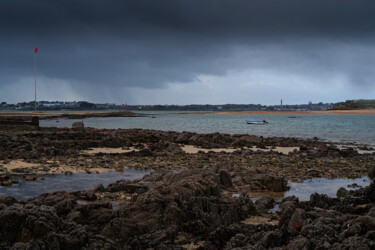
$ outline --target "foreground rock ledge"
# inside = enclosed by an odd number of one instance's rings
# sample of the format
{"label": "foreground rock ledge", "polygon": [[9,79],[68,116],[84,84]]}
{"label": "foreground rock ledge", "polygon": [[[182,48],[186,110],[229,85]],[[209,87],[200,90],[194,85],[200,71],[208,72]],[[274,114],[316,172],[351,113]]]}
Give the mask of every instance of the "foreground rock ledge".
{"label": "foreground rock ledge", "polygon": [[[185,249],[189,248],[212,249],[254,249],[277,248],[281,249],[352,248],[370,249],[375,247],[375,185],[353,192],[351,190],[345,199],[333,199],[323,195],[313,194],[309,202],[300,202],[294,197],[285,197],[280,205],[281,210],[278,224],[248,224],[240,222],[252,216],[267,216],[257,209],[247,195],[243,194],[238,197],[224,197],[221,192],[245,186],[249,182],[272,178],[251,173],[242,181],[231,181],[236,174],[229,169],[219,167],[212,170],[198,169],[182,171],[181,173],[159,172],[149,175],[138,181],[119,181],[110,185],[106,188],[99,186],[94,190],[70,193],[64,191],[41,195],[26,201],[18,201],[11,197],[0,197],[0,248],[5,249],[144,249],[148,248],[161,249]],[[122,200],[116,209],[107,200],[95,200],[100,193],[121,193],[130,195],[130,199]],[[78,198],[87,200],[87,203],[78,202]]]}

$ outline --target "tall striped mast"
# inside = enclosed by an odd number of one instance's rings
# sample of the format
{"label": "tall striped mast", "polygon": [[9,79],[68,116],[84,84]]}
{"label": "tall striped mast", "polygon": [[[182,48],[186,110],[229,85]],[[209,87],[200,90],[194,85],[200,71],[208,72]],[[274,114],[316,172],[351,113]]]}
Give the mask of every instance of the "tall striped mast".
{"label": "tall striped mast", "polygon": [[36,115],[37,108],[36,107],[37,107],[36,102],[36,55],[38,51],[38,49],[36,46],[34,49],[34,55],[35,53],[34,59],[35,57],[34,63],[35,67],[34,68],[35,84],[34,86],[35,86],[35,111],[34,111]]}

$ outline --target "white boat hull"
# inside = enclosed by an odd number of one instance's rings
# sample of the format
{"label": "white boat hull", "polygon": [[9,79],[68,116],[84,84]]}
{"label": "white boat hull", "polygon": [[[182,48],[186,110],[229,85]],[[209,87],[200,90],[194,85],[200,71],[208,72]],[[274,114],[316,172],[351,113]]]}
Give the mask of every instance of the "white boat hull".
{"label": "white boat hull", "polygon": [[256,125],[264,125],[269,123],[265,121],[264,121],[246,121],[247,124]]}

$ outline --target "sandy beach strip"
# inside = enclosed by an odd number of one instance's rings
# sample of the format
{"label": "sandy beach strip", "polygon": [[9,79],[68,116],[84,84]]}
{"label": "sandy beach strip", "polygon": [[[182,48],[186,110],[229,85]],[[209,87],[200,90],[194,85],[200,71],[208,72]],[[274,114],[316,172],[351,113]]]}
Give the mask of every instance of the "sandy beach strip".
{"label": "sandy beach strip", "polygon": [[140,150],[133,147],[128,148],[130,149],[117,148],[113,148],[103,147],[101,148],[91,148],[87,150],[84,150],[80,153],[83,154],[87,154],[92,155],[100,153],[107,154],[118,154],[127,153],[135,151],[139,151]]}
{"label": "sandy beach strip", "polygon": [[[229,114],[292,114],[290,115],[297,114],[336,114],[340,115],[351,114],[360,114],[375,115],[375,109],[361,109],[357,110],[334,110],[314,111],[231,111],[225,112],[227,111],[219,112],[200,112],[195,113],[193,112],[187,114],[200,114],[204,115],[209,114],[224,114],[222,115]],[[188,113],[183,113],[186,114]]]}

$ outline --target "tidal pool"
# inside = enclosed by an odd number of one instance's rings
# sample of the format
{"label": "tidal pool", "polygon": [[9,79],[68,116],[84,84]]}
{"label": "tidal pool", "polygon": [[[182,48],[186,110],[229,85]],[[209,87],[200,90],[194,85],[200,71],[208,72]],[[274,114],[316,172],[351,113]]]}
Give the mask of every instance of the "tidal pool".
{"label": "tidal pool", "polygon": [[122,172],[115,171],[96,174],[79,173],[75,173],[71,175],[64,175],[64,174],[48,176],[44,176],[45,180],[38,180],[31,182],[20,179],[20,183],[7,187],[0,186],[0,195],[12,196],[17,199],[22,200],[33,197],[43,193],[53,192],[63,190],[70,192],[82,190],[94,189],[98,184],[102,184],[105,186],[118,180],[134,180],[143,178],[143,176],[150,173],[150,171],[145,171],[130,169],[126,169]]}
{"label": "tidal pool", "polygon": [[[19,184],[14,184],[9,187],[0,186],[0,196],[5,195],[14,197],[17,199],[22,200],[33,197],[43,193],[53,192],[63,190],[69,192],[92,189],[101,183],[105,186],[118,180],[131,180],[142,179],[144,175],[149,174],[151,171],[146,171],[130,169],[126,169],[122,172],[115,171],[96,174],[79,173],[75,173],[72,175],[66,175],[62,174],[58,175],[44,176],[45,180],[37,180],[33,182],[24,181],[22,178]],[[339,188],[343,187],[349,190],[353,190],[370,185],[371,181],[367,176],[355,179],[348,179],[344,178],[336,179],[317,178],[306,180],[301,183],[291,182],[287,183],[290,189],[284,193],[276,193],[272,195],[277,199],[293,195],[299,198],[300,201],[308,201],[313,193],[325,194],[332,198],[336,197],[336,193]],[[254,196],[250,194],[254,201],[262,196],[259,193]],[[239,194],[233,194],[233,197],[239,196]],[[268,192],[263,195],[270,195]],[[358,185],[350,186],[354,183]]]}
{"label": "tidal pool", "polygon": [[[345,178],[331,179],[323,178],[317,178],[306,180],[301,183],[294,182],[290,181],[288,182],[289,190],[285,192],[265,192],[249,193],[251,199],[254,203],[263,196],[270,196],[274,198],[276,202],[275,206],[269,210],[269,213],[279,212],[280,210],[279,204],[284,197],[292,196],[296,196],[300,201],[309,201],[310,197],[313,193],[324,194],[332,198],[337,198],[336,194],[338,189],[342,187],[349,191],[350,190],[356,190],[360,188],[368,186],[371,184],[371,180],[366,176],[353,179]],[[230,196],[234,197],[238,197],[241,195],[238,193],[234,193]]]}
{"label": "tidal pool", "polygon": [[[303,181],[302,183],[291,182],[287,183],[290,188],[289,190],[285,192],[284,197],[290,196],[294,195],[299,198],[300,201],[306,201],[310,200],[310,196],[314,193],[325,194],[332,198],[336,198],[336,191],[342,187],[348,190],[355,190],[361,188],[359,187],[364,187],[369,186],[371,182],[368,176],[354,179],[340,178],[336,179],[318,178]],[[359,186],[350,186],[354,183]]]}

